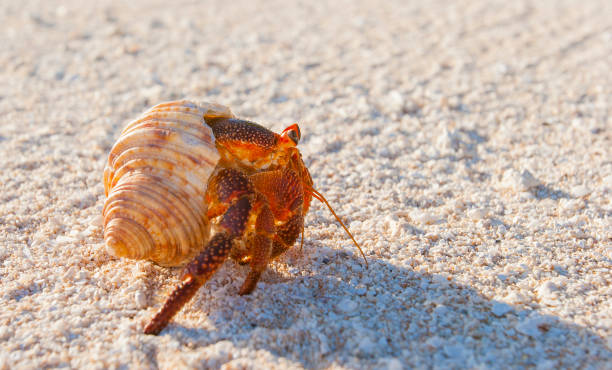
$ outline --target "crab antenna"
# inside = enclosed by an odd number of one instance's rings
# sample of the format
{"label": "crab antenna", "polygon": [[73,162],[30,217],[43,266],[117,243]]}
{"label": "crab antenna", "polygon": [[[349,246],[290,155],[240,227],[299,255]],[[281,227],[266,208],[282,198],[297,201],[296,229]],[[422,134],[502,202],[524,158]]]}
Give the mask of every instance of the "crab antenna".
{"label": "crab antenna", "polygon": [[361,248],[352,235],[348,229],[334,211],[331,206],[322,194],[311,187],[308,190],[310,191],[314,198],[325,204],[350,237],[359,250],[361,254],[364,259],[367,269],[369,266],[365,255]]}
{"label": "crab antenna", "polygon": [[300,252],[302,251],[304,240],[304,226],[302,225],[301,239],[300,248]]}

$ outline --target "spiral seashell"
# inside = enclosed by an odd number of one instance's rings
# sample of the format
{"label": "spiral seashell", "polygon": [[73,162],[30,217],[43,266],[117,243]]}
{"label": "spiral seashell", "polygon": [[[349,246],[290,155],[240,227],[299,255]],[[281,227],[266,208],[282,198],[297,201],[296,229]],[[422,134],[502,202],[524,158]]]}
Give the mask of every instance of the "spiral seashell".
{"label": "spiral seashell", "polygon": [[206,217],[205,193],[208,181],[219,159],[212,130],[205,124],[204,115],[235,117],[228,108],[217,104],[205,103],[198,104],[188,101],[178,101],[159,104],[152,108],[137,119],[128,124],[111,150],[104,173],[104,181],[106,200],[103,210],[105,243],[110,252],[117,256],[135,259],[149,259],[161,265],[172,266],[181,264],[201,250],[207,240],[209,231],[209,221]]}

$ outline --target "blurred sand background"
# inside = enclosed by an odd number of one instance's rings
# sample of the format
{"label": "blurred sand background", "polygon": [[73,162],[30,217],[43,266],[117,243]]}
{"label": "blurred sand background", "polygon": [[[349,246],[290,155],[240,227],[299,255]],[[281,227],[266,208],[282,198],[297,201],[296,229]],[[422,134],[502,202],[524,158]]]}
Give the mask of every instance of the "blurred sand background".
{"label": "blurred sand background", "polygon": [[[308,1],[67,1],[0,1],[0,368],[277,368],[611,368],[612,354],[612,72],[612,7],[609,1]],[[104,200],[102,174],[108,151],[126,122],[154,104],[186,97],[223,103],[239,115],[278,130],[296,121],[302,126],[301,150],[318,189],[325,194],[362,244],[371,266],[366,271],[357,251],[328,211],[317,203],[308,214],[304,250],[294,249],[270,267],[252,296],[236,296],[247,270],[229,261],[158,337],[142,335],[142,328],[178,280],[180,270],[115,258],[105,253],[99,217]]]}

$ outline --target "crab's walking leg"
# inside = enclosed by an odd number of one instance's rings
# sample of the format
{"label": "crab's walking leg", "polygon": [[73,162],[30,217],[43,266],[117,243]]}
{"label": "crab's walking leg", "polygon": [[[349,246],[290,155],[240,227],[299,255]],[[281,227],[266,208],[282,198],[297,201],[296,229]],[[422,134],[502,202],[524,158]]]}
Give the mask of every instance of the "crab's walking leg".
{"label": "crab's walking leg", "polygon": [[181,282],[175,289],[160,310],[145,328],[144,333],[149,334],[158,334],[175,314],[194,296],[197,291],[212,275],[221,265],[230,253],[233,240],[244,233],[248,219],[252,209],[252,205],[255,195],[252,185],[244,175],[234,170],[222,170],[212,178],[206,195],[211,197],[210,201],[218,206],[212,212],[212,217],[222,214],[221,219],[218,223],[218,231],[199,255],[185,267]]}
{"label": "crab's walking leg", "polygon": [[303,229],[304,221],[303,211],[304,209],[304,195],[301,182],[294,170],[287,168],[285,169],[254,174],[250,178],[259,193],[265,195],[274,213],[274,217],[276,222],[276,234],[274,239],[270,258],[272,259],[283,253],[294,244]]}
{"label": "crab's walking leg", "polygon": [[277,237],[275,241],[274,241],[271,258],[275,258],[283,253],[293,245],[302,231],[304,222],[303,214],[299,213],[294,215],[291,219],[281,226],[277,227]]}
{"label": "crab's walking leg", "polygon": [[193,261],[187,266],[181,282],[175,289],[167,299],[160,311],[156,314],[145,328],[143,333],[157,335],[167,324],[174,315],[194,296],[197,291],[212,275],[223,262],[226,258],[231,248],[231,240],[226,233],[215,234],[205,250]]}
{"label": "crab's walking leg", "polygon": [[248,294],[252,292],[256,285],[261,275],[266,268],[270,259],[272,248],[272,241],[274,237],[275,229],[273,214],[267,204],[262,202],[262,209],[258,215],[255,227],[256,234],[250,241],[249,253],[251,258],[250,263],[250,270],[239,292],[240,295]]}

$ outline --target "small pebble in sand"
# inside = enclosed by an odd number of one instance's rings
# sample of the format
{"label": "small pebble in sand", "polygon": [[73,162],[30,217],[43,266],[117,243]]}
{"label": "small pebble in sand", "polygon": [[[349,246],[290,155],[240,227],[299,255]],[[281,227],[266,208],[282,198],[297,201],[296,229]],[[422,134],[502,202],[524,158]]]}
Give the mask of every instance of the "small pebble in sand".
{"label": "small pebble in sand", "polygon": [[410,212],[410,217],[414,222],[422,224],[430,224],[434,223],[439,219],[435,214],[417,209]]}
{"label": "small pebble in sand", "polygon": [[552,281],[547,281],[542,284],[536,289],[537,296],[540,301],[540,303],[545,304],[549,306],[554,306],[558,305],[558,298],[557,294],[558,288]]}
{"label": "small pebble in sand", "polygon": [[146,295],[140,291],[136,291],[135,294],[134,298],[135,298],[136,305],[141,308],[145,307],[147,303]]}
{"label": "small pebble in sand", "polygon": [[337,308],[340,312],[346,313],[350,313],[354,311],[359,307],[358,303],[348,298],[345,298],[338,303]]}
{"label": "small pebble in sand", "polygon": [[495,302],[492,307],[491,311],[495,316],[500,317],[504,316],[507,313],[512,311],[512,306],[502,302]]}
{"label": "small pebble in sand", "polygon": [[104,220],[102,214],[98,214],[89,218],[87,223],[91,226],[97,227],[101,227],[103,224]]}
{"label": "small pebble in sand", "polygon": [[512,291],[504,297],[504,301],[510,304],[521,304],[527,302],[526,298],[523,294]]}
{"label": "small pebble in sand", "polygon": [[516,326],[516,330],[523,334],[527,335],[533,338],[537,338],[541,337],[547,333],[550,326],[553,322],[552,317],[540,315],[536,313],[532,313],[532,314],[524,319]]}
{"label": "small pebble in sand", "polygon": [[469,210],[467,214],[470,219],[475,220],[480,220],[484,219],[487,215],[489,211],[483,208],[475,208],[477,209],[473,209]]}
{"label": "small pebble in sand", "polygon": [[355,293],[360,296],[362,296],[366,294],[367,290],[366,286],[362,284],[360,284],[355,287]]}
{"label": "small pebble in sand", "polygon": [[378,349],[377,345],[369,336],[365,336],[360,338],[358,347],[358,351],[361,355],[365,356],[369,356],[375,353],[376,353],[377,349]]}
{"label": "small pebble in sand", "polygon": [[540,185],[540,182],[535,178],[531,172],[525,169],[521,173],[513,169],[508,169],[504,174],[501,182],[501,186],[505,188],[509,188],[517,192],[522,191],[527,191],[532,189]]}
{"label": "small pebble in sand", "polygon": [[6,326],[2,326],[1,328],[0,326],[0,340],[5,340],[9,338],[12,334],[11,330],[7,327]]}
{"label": "small pebble in sand", "polygon": [[583,185],[579,185],[574,187],[571,189],[571,194],[575,197],[580,198],[585,197],[590,194],[591,194],[591,190],[587,187]]}
{"label": "small pebble in sand", "polygon": [[405,104],[405,99],[403,95],[398,91],[391,91],[385,98],[384,103],[385,107],[391,112],[400,112],[400,114],[403,109]]}

